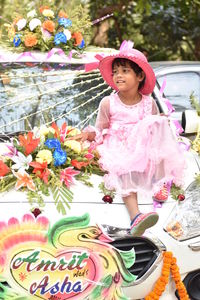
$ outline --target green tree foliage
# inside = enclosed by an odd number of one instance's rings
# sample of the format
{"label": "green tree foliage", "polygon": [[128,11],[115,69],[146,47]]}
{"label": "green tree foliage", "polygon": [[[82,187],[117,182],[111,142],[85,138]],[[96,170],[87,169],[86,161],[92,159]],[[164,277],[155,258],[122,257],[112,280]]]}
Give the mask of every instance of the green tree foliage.
{"label": "green tree foliage", "polygon": [[[118,47],[122,40],[126,39],[130,39],[134,41],[137,48],[145,48],[149,54],[149,59],[152,60],[182,59],[193,60],[200,60],[200,28],[199,24],[200,14],[200,0],[171,0],[167,1],[163,0],[141,0],[135,1],[117,0],[109,0],[105,2],[104,0],[97,1],[90,1],[90,10],[92,18],[98,18],[107,13],[113,13],[113,17],[109,19],[109,23],[107,45],[109,47]],[[94,44],[97,39],[93,38]],[[100,23],[98,27],[102,27]],[[98,30],[95,34],[99,34]]]}
{"label": "green tree foliage", "polygon": [[170,0],[168,1],[152,1],[151,14],[143,16],[143,21],[141,24],[141,32],[144,37],[146,42],[149,46],[150,51],[158,54],[154,57],[157,59],[166,59],[166,54],[173,59],[179,57],[185,60],[200,60],[200,28],[199,24],[200,16],[200,1],[186,0]]}

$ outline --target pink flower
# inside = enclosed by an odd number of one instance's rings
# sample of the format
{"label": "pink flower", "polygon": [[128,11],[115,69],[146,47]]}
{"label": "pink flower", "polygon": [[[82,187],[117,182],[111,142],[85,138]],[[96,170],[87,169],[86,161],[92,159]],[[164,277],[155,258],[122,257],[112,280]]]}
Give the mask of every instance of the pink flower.
{"label": "pink flower", "polygon": [[77,171],[76,171],[72,168],[74,167],[69,167],[65,169],[60,172],[60,179],[62,183],[63,181],[68,188],[69,188],[70,185],[74,183],[73,177],[76,175],[77,175],[81,172]]}
{"label": "pink flower", "polygon": [[6,156],[11,158],[17,156],[18,155],[18,151],[17,150],[14,146],[7,144],[6,145],[6,146],[9,150],[11,152],[5,153],[3,153],[3,156]]}
{"label": "pink flower", "polygon": [[90,159],[94,158],[94,155],[91,153],[87,153],[84,157],[88,159],[88,160],[92,160]]}
{"label": "pink flower", "polygon": [[90,144],[90,145],[88,149],[89,154],[90,153],[96,149],[96,144],[97,143],[93,142],[91,143]]}

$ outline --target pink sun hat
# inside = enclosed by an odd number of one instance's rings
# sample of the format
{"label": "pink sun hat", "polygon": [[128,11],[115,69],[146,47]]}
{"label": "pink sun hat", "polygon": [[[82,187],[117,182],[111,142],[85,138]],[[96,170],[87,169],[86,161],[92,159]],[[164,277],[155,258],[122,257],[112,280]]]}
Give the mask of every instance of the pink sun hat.
{"label": "pink sun hat", "polygon": [[146,78],[145,76],[145,81],[144,85],[140,90],[141,94],[147,95],[152,93],[155,86],[156,80],[156,78],[154,72],[152,68],[148,62],[146,56],[141,52],[140,51],[133,48],[133,42],[129,41],[123,41],[118,52],[114,52],[114,54],[106,56],[107,57],[101,58],[101,59],[98,67],[104,80],[108,83],[107,84],[117,91],[119,90],[117,88],[113,81],[112,72],[112,63],[114,59],[119,58],[123,58],[128,59],[132,61],[138,65],[144,71]]}

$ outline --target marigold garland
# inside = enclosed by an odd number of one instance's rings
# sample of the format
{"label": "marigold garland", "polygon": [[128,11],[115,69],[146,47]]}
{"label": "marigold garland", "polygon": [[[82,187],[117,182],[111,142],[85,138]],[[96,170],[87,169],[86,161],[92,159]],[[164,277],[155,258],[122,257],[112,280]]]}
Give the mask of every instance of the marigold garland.
{"label": "marigold garland", "polygon": [[176,259],[171,252],[168,251],[163,253],[163,266],[162,268],[161,275],[156,282],[153,291],[150,292],[145,298],[145,300],[159,300],[159,299],[164,291],[169,280],[170,271],[171,272],[173,280],[175,281],[176,287],[177,290],[180,298],[180,300],[188,300],[189,296],[183,283],[180,276],[179,267],[177,266]]}

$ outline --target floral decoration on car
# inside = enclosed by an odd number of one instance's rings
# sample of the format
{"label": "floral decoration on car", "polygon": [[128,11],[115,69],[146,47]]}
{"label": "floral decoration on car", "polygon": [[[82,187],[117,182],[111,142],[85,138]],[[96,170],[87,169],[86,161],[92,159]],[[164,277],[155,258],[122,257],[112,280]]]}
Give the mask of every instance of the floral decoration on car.
{"label": "floral decoration on car", "polygon": [[59,128],[54,122],[50,127],[43,126],[40,128],[35,128],[31,131],[11,139],[11,142],[5,144],[6,151],[0,159],[0,192],[8,191],[14,187],[17,190],[26,190],[30,204],[38,203],[41,207],[45,205],[44,197],[49,196],[51,191],[57,210],[63,214],[66,214],[66,207],[70,208],[70,203],[73,199],[73,194],[70,188],[76,179],[81,181],[88,186],[92,186],[89,180],[91,174],[93,173],[101,175],[103,173],[98,166],[98,158],[95,152],[95,144],[86,141],[82,143],[70,138],[80,133],[79,129],[69,126],[65,123]]}
{"label": "floral decoration on car", "polygon": [[11,24],[5,24],[8,30],[9,41],[15,49],[22,51],[27,50],[32,50],[37,49],[41,51],[48,51],[55,47],[63,49],[65,53],[69,53],[73,49],[80,51],[85,45],[85,37],[89,30],[92,24],[90,21],[89,16],[81,6],[78,7],[72,11],[67,12],[63,10],[58,11],[54,10],[49,6],[41,6],[38,11],[34,9],[28,12],[26,16],[18,15],[17,14]]}
{"label": "floral decoration on car", "polygon": [[196,136],[194,140],[192,142],[192,149],[198,153],[199,156],[200,154],[200,124],[198,130],[198,131]]}

